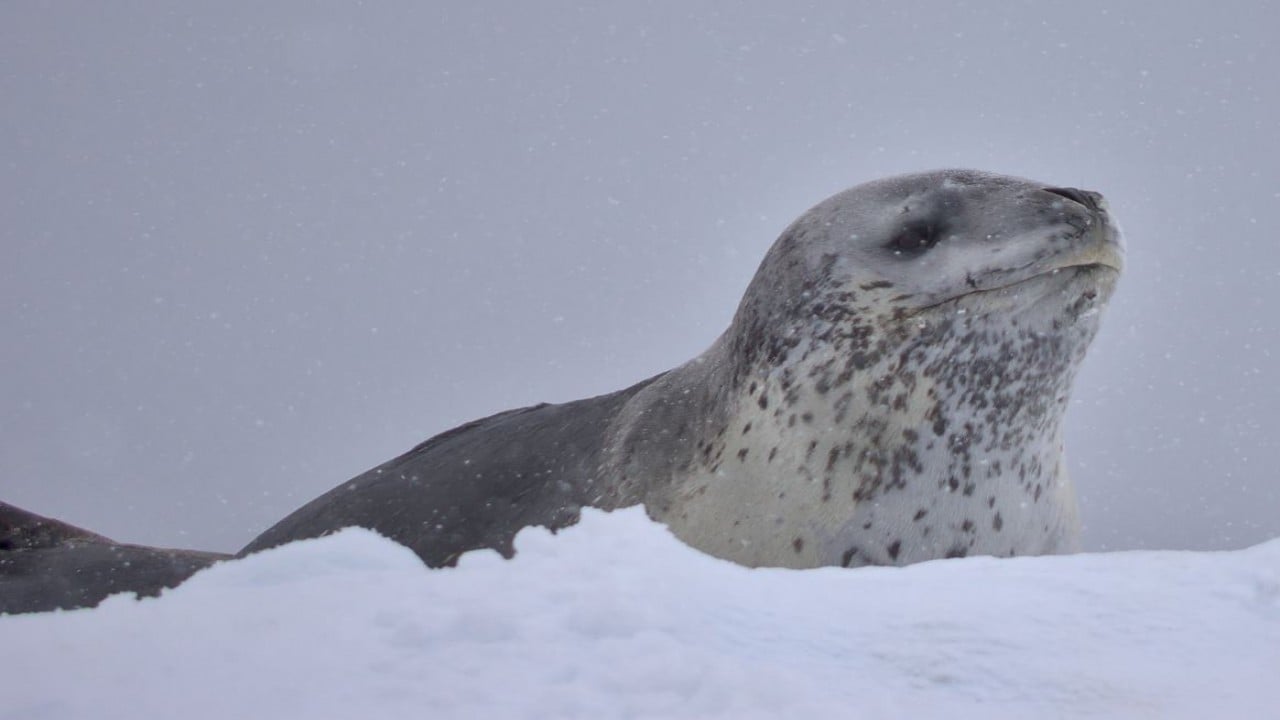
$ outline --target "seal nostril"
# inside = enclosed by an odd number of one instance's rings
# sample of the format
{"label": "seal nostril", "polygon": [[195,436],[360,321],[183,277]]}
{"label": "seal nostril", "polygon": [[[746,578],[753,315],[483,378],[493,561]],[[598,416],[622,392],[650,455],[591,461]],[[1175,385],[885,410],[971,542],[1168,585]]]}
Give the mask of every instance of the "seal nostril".
{"label": "seal nostril", "polygon": [[1098,205],[1090,193],[1079,189],[1066,187],[1058,188],[1045,188],[1045,191],[1071,200],[1091,210],[1098,210]]}

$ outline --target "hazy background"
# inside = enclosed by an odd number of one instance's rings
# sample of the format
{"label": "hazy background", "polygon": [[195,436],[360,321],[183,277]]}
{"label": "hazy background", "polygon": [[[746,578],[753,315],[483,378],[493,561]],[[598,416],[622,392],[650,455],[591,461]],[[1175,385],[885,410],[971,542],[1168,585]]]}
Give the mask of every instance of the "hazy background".
{"label": "hazy background", "polygon": [[1129,239],[1129,268],[1081,377],[1069,419],[1069,456],[1091,549],[1240,547],[1280,534],[1275,358],[1280,354],[1280,120],[1280,13],[1264,4],[1086,3],[837,3],[809,6],[727,3],[188,3],[4,2],[0,10],[0,498],[129,541],[233,551],[305,500],[455,424],[510,407],[609,392],[699,354],[725,327],[755,267],[780,230],[810,205],[847,186],[893,173],[966,165],[1105,192]]}

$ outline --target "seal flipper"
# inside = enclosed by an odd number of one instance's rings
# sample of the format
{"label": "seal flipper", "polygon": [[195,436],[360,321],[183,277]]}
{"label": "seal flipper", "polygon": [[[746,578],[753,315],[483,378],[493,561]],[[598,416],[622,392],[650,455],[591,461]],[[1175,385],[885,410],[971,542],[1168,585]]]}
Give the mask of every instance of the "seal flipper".
{"label": "seal flipper", "polygon": [[176,586],[199,570],[229,556],[218,553],[166,549],[119,543],[98,534],[0,502],[0,614],[34,612],[95,606],[109,595],[121,592],[134,592],[141,596],[157,596],[162,589]]}

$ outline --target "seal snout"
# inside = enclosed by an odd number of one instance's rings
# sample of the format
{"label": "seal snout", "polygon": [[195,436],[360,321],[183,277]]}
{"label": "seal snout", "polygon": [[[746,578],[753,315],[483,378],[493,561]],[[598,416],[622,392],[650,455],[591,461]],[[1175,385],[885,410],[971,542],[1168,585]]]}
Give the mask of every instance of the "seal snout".
{"label": "seal snout", "polygon": [[1045,191],[1065,198],[1083,206],[1091,211],[1096,212],[1100,210],[1101,195],[1095,192],[1082,190],[1076,188],[1066,187],[1053,187],[1051,188],[1044,188]]}

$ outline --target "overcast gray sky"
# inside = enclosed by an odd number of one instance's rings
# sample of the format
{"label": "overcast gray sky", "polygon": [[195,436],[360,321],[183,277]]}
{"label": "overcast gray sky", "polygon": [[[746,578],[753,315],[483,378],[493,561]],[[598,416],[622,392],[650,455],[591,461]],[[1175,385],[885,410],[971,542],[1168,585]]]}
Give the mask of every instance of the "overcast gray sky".
{"label": "overcast gray sky", "polygon": [[938,166],[972,167],[1103,191],[1129,238],[1129,266],[1079,383],[1068,421],[1069,458],[1091,549],[1239,547],[1280,535],[1277,438],[1280,274],[1280,45],[1268,3],[838,3],[804,6],[769,3],[165,3],[28,2],[0,4],[0,303],[0,498],[129,541],[232,551],[307,499],[453,425],[506,408],[610,392],[699,354],[725,327],[755,267],[780,230],[812,204],[853,183]]}

